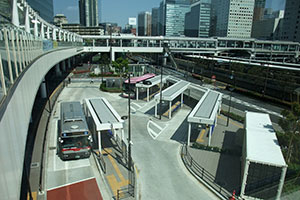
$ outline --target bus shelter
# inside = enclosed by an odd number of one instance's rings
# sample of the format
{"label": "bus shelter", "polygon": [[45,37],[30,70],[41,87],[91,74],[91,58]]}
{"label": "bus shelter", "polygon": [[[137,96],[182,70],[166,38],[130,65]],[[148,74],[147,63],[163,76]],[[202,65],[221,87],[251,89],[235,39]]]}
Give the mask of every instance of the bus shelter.
{"label": "bus shelter", "polygon": [[246,112],[245,129],[244,141],[242,154],[241,169],[242,176],[241,178],[242,182],[240,195],[242,198],[253,199],[280,199],[281,194],[285,178],[287,167],[287,165],[282,154],[277,138],[270,119],[269,115],[264,113]]}
{"label": "bus shelter", "polygon": [[[190,84],[189,82],[181,80],[181,81],[178,82],[169,87],[162,91],[162,101],[166,101],[169,102],[168,116],[170,120],[171,119],[172,107],[172,101],[180,95],[181,95],[180,107],[182,107],[183,103],[183,94],[185,90],[187,90]],[[155,107],[155,117],[157,117],[157,105],[160,101],[160,94],[156,94],[155,97],[154,96],[156,102]]]}
{"label": "bus shelter", "polygon": [[123,126],[124,122],[119,115],[115,110],[105,98],[89,98],[84,100],[84,106],[86,114],[88,119],[92,120],[93,124],[94,133],[97,133],[98,139],[98,146],[100,153],[101,151],[101,131],[105,131],[106,130],[111,131],[115,139],[120,139],[121,138],[124,142],[124,133]]}
{"label": "bus shelter", "polygon": [[222,98],[222,94],[218,92],[210,90],[208,90],[202,97],[192,111],[188,117],[188,139],[187,143],[189,147],[190,143],[191,131],[191,127],[192,123],[204,125],[209,128],[209,133],[208,146],[210,146],[211,141],[211,137],[213,133],[213,131],[217,123],[217,115],[220,114],[221,108]]}
{"label": "bus shelter", "polygon": [[[146,100],[147,98],[147,103],[150,99],[150,95],[149,95],[151,88],[152,88],[157,85],[161,83],[161,75],[157,76],[156,76],[152,78],[146,80],[146,82],[141,82],[136,84],[136,100],[140,99],[139,98],[139,89],[142,90],[142,89],[146,89],[147,93]],[[165,84],[168,77],[169,76],[163,76],[162,79],[162,83]],[[161,87],[160,84],[159,87]]]}

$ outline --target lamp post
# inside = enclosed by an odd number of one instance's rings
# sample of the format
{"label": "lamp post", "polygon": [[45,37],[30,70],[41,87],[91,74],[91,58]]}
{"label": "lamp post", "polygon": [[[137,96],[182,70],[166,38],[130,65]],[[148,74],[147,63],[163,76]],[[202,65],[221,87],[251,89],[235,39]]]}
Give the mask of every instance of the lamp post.
{"label": "lamp post", "polygon": [[130,116],[131,110],[130,106],[131,92],[131,87],[130,89],[131,80],[130,82],[131,75],[132,74],[128,73],[128,91],[129,89],[128,94],[128,164],[129,174],[131,170],[131,114]]}
{"label": "lamp post", "polygon": [[[230,113],[231,105],[232,92],[234,89],[234,87],[229,87],[230,93],[229,105],[227,119],[227,123],[226,125],[228,128],[229,124],[229,117]],[[231,80],[234,80],[234,71],[232,71],[230,77]]]}
{"label": "lamp post", "polygon": [[161,73],[160,88],[160,109],[159,107],[160,113],[160,121],[162,118],[162,93],[163,81],[162,83],[163,77],[163,67],[166,63],[166,60],[168,56],[169,55],[165,52],[164,56],[163,57],[163,62],[161,66]]}

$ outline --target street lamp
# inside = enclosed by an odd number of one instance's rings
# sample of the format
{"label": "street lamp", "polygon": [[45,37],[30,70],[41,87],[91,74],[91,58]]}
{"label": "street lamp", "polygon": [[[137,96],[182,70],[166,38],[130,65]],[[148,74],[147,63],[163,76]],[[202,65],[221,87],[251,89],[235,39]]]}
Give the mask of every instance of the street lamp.
{"label": "street lamp", "polygon": [[[227,119],[227,125],[226,125],[228,128],[229,124],[229,117],[230,113],[231,105],[232,92],[234,89],[234,87],[229,87],[230,93],[229,105]],[[230,79],[234,81],[234,71],[232,71],[230,77]],[[234,84],[235,86],[235,83]]]}
{"label": "street lamp", "polygon": [[159,107],[160,113],[160,121],[162,118],[162,94],[163,80],[162,82],[163,78],[163,66],[167,64],[166,63],[168,55],[166,51],[165,54],[163,56],[163,62],[161,66],[161,73],[160,88],[160,109]]}

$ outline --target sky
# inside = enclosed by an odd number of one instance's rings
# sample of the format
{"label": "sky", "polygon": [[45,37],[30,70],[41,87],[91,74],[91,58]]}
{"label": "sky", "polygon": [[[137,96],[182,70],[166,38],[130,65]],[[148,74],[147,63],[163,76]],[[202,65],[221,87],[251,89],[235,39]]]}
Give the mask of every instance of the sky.
{"label": "sky", "polygon": [[[117,23],[124,28],[124,25],[128,23],[128,17],[137,17],[138,13],[144,11],[151,11],[153,7],[159,7],[161,0],[101,0],[100,7],[101,5],[101,9],[99,9],[100,17],[101,22],[112,22]],[[54,4],[54,14],[64,14],[67,18],[69,23],[79,23],[79,17],[78,0],[53,0]],[[285,0],[267,0],[266,8],[273,8],[274,10],[283,9],[285,4]],[[99,2],[98,5],[99,7]]]}

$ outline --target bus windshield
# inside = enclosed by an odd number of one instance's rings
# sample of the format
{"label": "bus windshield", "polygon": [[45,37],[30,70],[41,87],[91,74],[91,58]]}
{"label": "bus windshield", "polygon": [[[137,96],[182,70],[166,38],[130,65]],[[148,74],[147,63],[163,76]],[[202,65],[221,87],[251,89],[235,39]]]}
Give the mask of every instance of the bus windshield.
{"label": "bus windshield", "polygon": [[80,137],[73,137],[65,138],[63,139],[62,148],[85,148],[89,146],[89,143],[88,136],[82,136]]}

